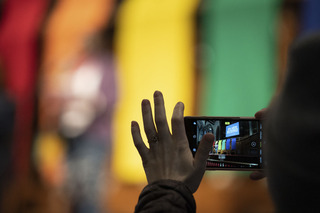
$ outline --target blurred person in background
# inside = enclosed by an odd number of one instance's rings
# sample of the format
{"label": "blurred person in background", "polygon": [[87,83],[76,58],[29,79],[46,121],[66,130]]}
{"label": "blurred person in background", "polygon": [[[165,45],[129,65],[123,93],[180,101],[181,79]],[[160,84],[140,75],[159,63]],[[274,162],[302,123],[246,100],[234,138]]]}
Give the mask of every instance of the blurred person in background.
{"label": "blurred person in background", "polygon": [[114,105],[116,101],[116,89],[115,66],[112,49],[112,27],[108,27],[102,31],[88,37],[83,50],[75,62],[73,67],[65,81],[65,95],[59,120],[59,132],[66,142],[68,147],[66,159],[67,166],[66,173],[66,180],[65,184],[67,192],[71,199],[72,212],[101,212],[101,201],[103,193],[107,189],[106,184],[107,177],[110,166],[112,141],[111,132]]}
{"label": "blurred person in background", "polygon": [[319,208],[319,204],[320,196],[318,192],[320,189],[320,182],[317,169],[319,166],[320,159],[318,154],[320,147],[319,139],[320,133],[319,118],[320,120],[320,89],[319,85],[320,75],[320,65],[319,61],[320,53],[320,31],[314,31],[310,33],[301,34],[291,46],[288,57],[287,74],[283,89],[271,104],[266,115],[266,131],[267,151],[266,149],[268,186],[276,208],[277,212],[317,212]]}
{"label": "blurred person in background", "polygon": [[106,206],[101,204],[101,200],[106,198],[108,183],[107,178],[111,154],[111,122],[113,114],[113,108],[116,101],[116,84],[115,73],[116,69],[113,50],[113,39],[115,8],[118,1],[108,0],[101,0],[93,2],[73,0],[75,1],[58,1],[54,10],[44,30],[44,55],[42,65],[39,105],[39,128],[35,152],[36,162],[43,180],[49,185],[52,192],[58,194],[67,201],[70,212],[102,212]]}

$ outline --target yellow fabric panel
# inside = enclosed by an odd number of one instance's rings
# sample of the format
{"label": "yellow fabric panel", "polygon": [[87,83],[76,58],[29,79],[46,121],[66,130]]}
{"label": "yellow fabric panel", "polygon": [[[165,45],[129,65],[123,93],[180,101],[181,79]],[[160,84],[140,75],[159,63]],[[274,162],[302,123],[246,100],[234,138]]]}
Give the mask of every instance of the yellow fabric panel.
{"label": "yellow fabric panel", "polygon": [[172,1],[166,0],[157,2],[145,0],[131,0],[124,3],[119,13],[117,26],[118,32],[116,39],[116,48],[118,60],[119,80],[119,100],[115,117],[115,122],[113,168],[114,173],[119,180],[129,183],[137,183],[145,181],[145,176],[142,167],[142,162],[133,144],[130,132],[130,126],[132,119],[139,122],[143,136],[144,136],[141,112],[141,100],[147,98],[153,102],[152,97],[154,91],[159,90],[163,92],[165,100],[167,113],[169,124],[174,105],[179,101],[184,101],[186,108],[185,114],[189,115],[193,113],[194,90],[194,50],[193,13],[197,5],[198,1],[194,0],[190,1]]}

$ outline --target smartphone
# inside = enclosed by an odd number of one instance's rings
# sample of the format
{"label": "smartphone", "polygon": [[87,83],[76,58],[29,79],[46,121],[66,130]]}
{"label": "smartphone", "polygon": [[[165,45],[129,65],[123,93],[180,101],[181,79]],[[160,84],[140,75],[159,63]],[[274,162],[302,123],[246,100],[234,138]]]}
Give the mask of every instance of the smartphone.
{"label": "smartphone", "polygon": [[200,142],[203,136],[207,133],[211,133],[215,136],[215,140],[213,141],[207,162],[206,168],[209,170],[262,170],[264,163],[262,148],[263,144],[263,129],[262,122],[258,119],[247,117],[200,117],[186,116],[184,119],[186,132],[188,139],[190,148],[194,156],[197,151]]}

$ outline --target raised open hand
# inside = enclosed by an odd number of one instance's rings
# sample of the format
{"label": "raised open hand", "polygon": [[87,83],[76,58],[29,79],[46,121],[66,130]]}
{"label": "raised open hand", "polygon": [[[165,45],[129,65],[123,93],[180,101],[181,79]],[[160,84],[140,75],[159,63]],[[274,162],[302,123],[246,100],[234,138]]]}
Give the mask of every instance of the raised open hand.
{"label": "raised open hand", "polygon": [[154,120],[149,100],[142,100],[142,112],[144,128],[149,144],[149,149],[145,144],[142,138],[138,122],[132,121],[131,131],[134,143],[141,157],[148,182],[151,183],[158,180],[167,179],[175,180],[184,182],[192,192],[195,192],[199,186],[206,167],[206,162],[214,137],[212,134],[206,134],[202,139],[195,157],[194,158],[190,150],[184,124],[184,106],[182,102],[177,103],[174,109],[171,121],[172,123],[172,133],[170,132],[167,121],[162,93],[157,90],[154,94],[155,118]]}

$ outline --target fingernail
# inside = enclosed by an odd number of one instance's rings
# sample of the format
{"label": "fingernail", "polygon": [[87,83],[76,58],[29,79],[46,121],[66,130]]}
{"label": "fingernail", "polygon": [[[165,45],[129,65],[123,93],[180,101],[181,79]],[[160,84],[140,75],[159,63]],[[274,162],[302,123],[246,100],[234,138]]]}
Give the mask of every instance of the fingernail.
{"label": "fingernail", "polygon": [[182,102],[178,102],[175,106],[175,108],[180,108],[178,109],[182,108],[184,111],[184,104]]}
{"label": "fingernail", "polygon": [[142,101],[142,105],[148,105],[149,104],[149,100],[147,99],[143,99]]}
{"label": "fingernail", "polygon": [[163,94],[159,91],[157,89],[154,93],[154,97],[158,97],[162,95]]}
{"label": "fingernail", "polygon": [[133,127],[137,125],[137,122],[135,121],[131,121],[131,127]]}
{"label": "fingernail", "polygon": [[180,101],[180,102],[177,103],[182,106],[183,107],[184,107],[184,103]]}

